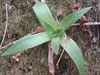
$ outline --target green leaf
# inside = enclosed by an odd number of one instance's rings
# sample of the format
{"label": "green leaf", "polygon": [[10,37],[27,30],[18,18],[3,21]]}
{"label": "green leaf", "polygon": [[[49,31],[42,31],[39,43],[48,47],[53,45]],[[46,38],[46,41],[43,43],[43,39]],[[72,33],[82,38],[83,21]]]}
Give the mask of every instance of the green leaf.
{"label": "green leaf", "polygon": [[66,37],[68,38],[64,37],[61,42],[61,45],[65,50],[74,62],[76,65],[79,71],[80,75],[85,75],[84,68],[84,59],[81,51],[77,44],[70,38]]}
{"label": "green leaf", "polygon": [[44,23],[45,25],[44,21],[46,21],[46,22],[51,24],[49,25],[53,25],[51,26],[56,28],[57,25],[55,21],[54,20],[54,19],[48,7],[45,3],[37,2],[33,7],[33,9],[35,13],[43,27],[44,27]]}
{"label": "green leaf", "polygon": [[52,37],[55,32],[56,34],[56,30],[49,24],[50,23],[44,22],[45,23],[44,26],[45,30],[48,32],[49,36],[51,36]]}
{"label": "green leaf", "polygon": [[44,21],[45,25],[44,26],[46,31],[47,31],[50,37],[58,37],[59,36],[60,37],[63,33],[62,29],[55,29],[57,28],[54,29],[49,23],[45,22]]}
{"label": "green leaf", "polygon": [[57,29],[56,32],[56,36],[61,36],[63,33],[62,29]]}
{"label": "green leaf", "polygon": [[84,15],[89,9],[90,11],[91,7],[86,7],[88,8],[85,8],[76,12],[73,13],[64,18],[59,24],[58,27],[64,30],[68,29],[71,25],[75,23],[82,15],[83,17],[83,13]]}
{"label": "green leaf", "polygon": [[48,36],[47,32],[42,32],[37,34],[36,34],[25,37],[20,40],[15,44],[8,49],[9,50],[5,52],[1,55],[3,56],[10,55],[11,54],[25,50],[39,45],[44,43],[50,40],[49,36]]}
{"label": "green leaf", "polygon": [[55,54],[57,55],[58,53],[59,48],[61,39],[59,38],[61,37],[55,37],[53,38],[52,38],[51,42],[51,46]]}

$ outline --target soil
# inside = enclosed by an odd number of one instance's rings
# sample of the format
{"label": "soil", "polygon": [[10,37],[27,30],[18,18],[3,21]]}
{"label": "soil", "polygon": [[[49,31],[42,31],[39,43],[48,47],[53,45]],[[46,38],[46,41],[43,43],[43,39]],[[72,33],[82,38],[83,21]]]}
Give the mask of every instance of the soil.
{"label": "soil", "polygon": [[[48,64],[47,60],[48,54],[48,50],[47,43],[43,44],[43,45],[33,48],[23,52],[25,53],[20,57],[20,61],[18,62],[12,59],[12,55],[7,56],[3,57],[0,56],[0,75],[50,75],[48,68]],[[9,14],[8,27],[7,32],[5,40],[3,44],[3,46],[28,34],[34,31],[40,24],[36,17],[32,8],[32,7],[34,4],[35,3],[34,0],[7,0],[8,2],[8,16]],[[100,75],[100,26],[98,25],[94,25],[92,26],[87,26],[87,30],[89,31],[84,30],[82,27],[78,26],[70,27],[67,31],[66,29],[66,34],[68,35],[75,40],[75,41],[79,46],[82,50],[84,56],[85,64],[85,69],[86,75]],[[57,17],[60,22],[63,18],[71,13],[72,13],[72,9],[74,8],[74,4],[77,4],[83,7],[87,7],[91,6],[92,8],[89,12],[85,14],[87,18],[87,22],[100,22],[100,14],[99,16],[100,10],[100,1],[98,0],[46,0],[46,4],[48,5],[50,9],[53,14],[54,18]],[[56,72],[56,74],[54,75],[79,75],[78,72],[78,71],[75,65],[66,52],[63,55],[62,59],[60,60],[59,67],[57,67],[55,66]],[[5,13],[5,4],[4,0],[0,0],[0,41],[1,43],[4,32],[6,19]],[[59,54],[54,56],[55,65],[56,65],[58,59],[60,55],[62,49],[60,49]],[[9,48],[5,48],[7,49],[0,50],[0,54],[1,54]],[[92,37],[90,39],[89,37],[91,33]],[[79,20],[78,22],[80,22]],[[14,53],[13,55],[15,55]]]}

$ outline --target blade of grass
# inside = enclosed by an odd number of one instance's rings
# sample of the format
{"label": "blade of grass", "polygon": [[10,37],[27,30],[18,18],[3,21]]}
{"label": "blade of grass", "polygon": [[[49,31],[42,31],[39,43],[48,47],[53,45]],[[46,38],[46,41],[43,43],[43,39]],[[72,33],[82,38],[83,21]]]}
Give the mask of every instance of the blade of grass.
{"label": "blade of grass", "polygon": [[68,29],[71,25],[75,23],[79,18],[89,10],[92,8],[90,7],[86,7],[88,8],[85,8],[76,12],[75,12],[71,14],[66,17],[59,23],[58,28],[60,28],[64,30]]}
{"label": "blade of grass", "polygon": [[59,48],[60,44],[60,40],[61,41],[60,37],[55,37],[51,39],[51,45],[52,49],[57,56]]}
{"label": "blade of grass", "polygon": [[43,32],[36,34],[25,37],[20,40],[15,44],[8,49],[7,51],[2,54],[2,56],[10,55],[11,54],[25,50],[39,45],[44,43],[50,40],[49,36],[48,36],[47,32]]}
{"label": "blade of grass", "polygon": [[37,2],[33,7],[33,9],[40,22],[43,27],[44,27],[44,21],[46,21],[46,22],[51,24],[49,25],[53,25],[51,26],[56,28],[57,25],[55,21],[54,20],[54,19],[48,7],[45,3]]}
{"label": "blade of grass", "polygon": [[65,50],[71,58],[76,65],[77,69],[78,68],[80,75],[85,75],[84,68],[84,59],[81,51],[77,44],[70,38],[66,37],[68,38],[64,37],[61,42],[61,45]]}

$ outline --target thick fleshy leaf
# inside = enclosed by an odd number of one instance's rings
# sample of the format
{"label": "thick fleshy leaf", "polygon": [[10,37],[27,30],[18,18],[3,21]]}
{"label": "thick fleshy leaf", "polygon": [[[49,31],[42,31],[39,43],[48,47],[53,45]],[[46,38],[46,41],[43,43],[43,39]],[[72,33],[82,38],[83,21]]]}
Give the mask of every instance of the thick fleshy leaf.
{"label": "thick fleshy leaf", "polygon": [[37,2],[33,7],[33,9],[35,13],[43,27],[44,27],[45,23],[43,22],[46,21],[48,23],[50,23],[50,25],[53,25],[51,26],[56,28],[57,25],[56,22],[55,22],[53,17],[48,7],[45,3]]}
{"label": "thick fleshy leaf", "polygon": [[68,29],[71,25],[75,23],[79,18],[89,10],[92,8],[90,7],[86,7],[88,8],[85,8],[76,12],[73,13],[64,18],[59,24],[58,27],[64,30]]}
{"label": "thick fleshy leaf", "polygon": [[51,45],[52,49],[57,56],[58,52],[61,40],[60,37],[55,37],[51,39]]}
{"label": "thick fleshy leaf", "polygon": [[25,37],[20,40],[15,44],[8,49],[7,51],[2,54],[2,56],[8,55],[18,52],[31,48],[37,46],[46,42],[50,40],[49,36],[48,36],[47,32],[43,32],[36,34]]}
{"label": "thick fleshy leaf", "polygon": [[64,37],[61,42],[61,45],[65,50],[74,62],[76,65],[79,71],[80,75],[85,75],[84,68],[84,59],[81,51],[77,44],[70,38],[66,37],[68,38]]}

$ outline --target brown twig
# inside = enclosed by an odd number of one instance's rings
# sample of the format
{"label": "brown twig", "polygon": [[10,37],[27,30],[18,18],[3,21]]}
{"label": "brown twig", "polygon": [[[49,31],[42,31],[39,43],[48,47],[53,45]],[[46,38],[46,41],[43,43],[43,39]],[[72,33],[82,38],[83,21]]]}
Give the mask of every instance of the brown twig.
{"label": "brown twig", "polygon": [[60,61],[64,52],[64,48],[57,62],[56,66],[58,67]]}
{"label": "brown twig", "polygon": [[[93,25],[93,26],[98,25],[100,25],[100,22],[87,22],[89,23],[84,23],[88,26]],[[75,23],[77,24],[72,24],[72,26],[77,26],[81,24],[79,23]]]}
{"label": "brown twig", "polygon": [[100,0],[98,0],[98,11],[100,11]]}
{"label": "brown twig", "polygon": [[54,63],[53,58],[54,53],[51,47],[51,42],[49,42],[48,45],[48,51],[49,49],[48,54],[48,60],[49,72],[52,74],[50,75],[55,75]]}
{"label": "brown twig", "polygon": [[98,45],[99,47],[100,35],[99,30],[98,26],[97,26],[98,38],[97,46]]}
{"label": "brown twig", "polygon": [[56,24],[59,24],[59,20],[57,19],[57,15],[55,18],[56,22]]}
{"label": "brown twig", "polygon": [[7,1],[5,5],[6,7],[6,24],[4,34],[1,42],[0,47],[1,48],[4,42],[7,30],[8,24],[8,10]]}

